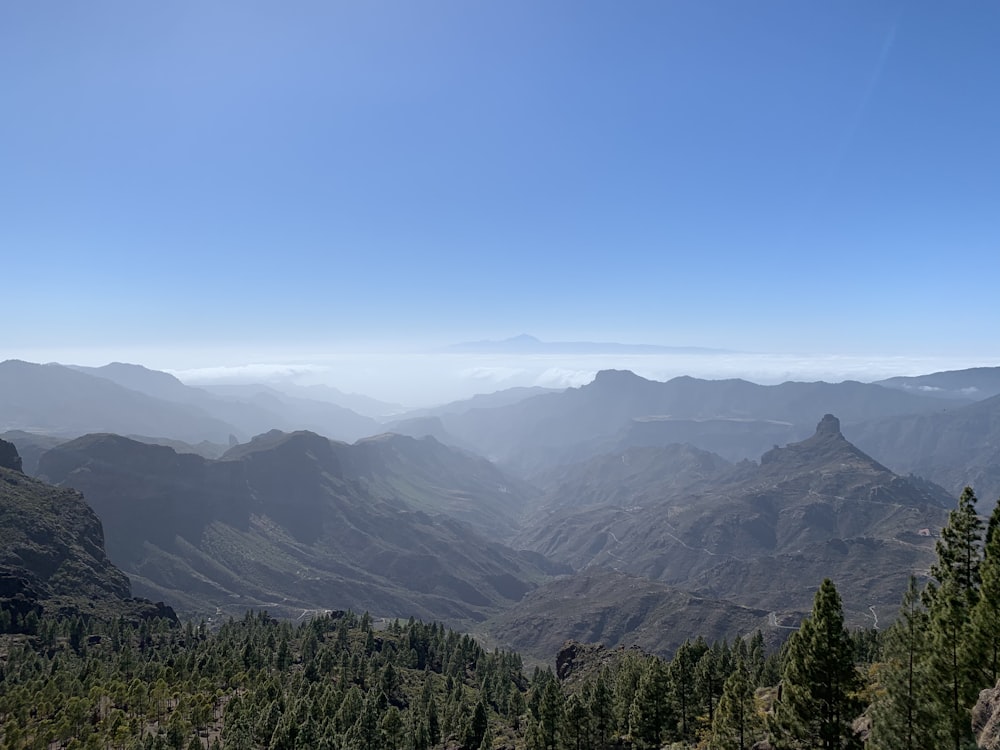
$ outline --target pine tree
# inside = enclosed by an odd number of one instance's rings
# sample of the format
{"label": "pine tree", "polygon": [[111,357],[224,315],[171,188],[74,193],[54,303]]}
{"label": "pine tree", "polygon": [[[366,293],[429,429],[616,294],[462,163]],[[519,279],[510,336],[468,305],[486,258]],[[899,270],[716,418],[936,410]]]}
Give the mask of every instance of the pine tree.
{"label": "pine tree", "polygon": [[872,711],[872,731],[869,745],[872,750],[933,750],[938,747],[935,726],[935,719],[927,676],[929,616],[921,603],[916,581],[911,577],[899,617],[886,634],[884,645],[884,660],[877,677],[877,692]]}
{"label": "pine tree", "polygon": [[591,729],[592,717],[584,699],[574,693],[567,699],[565,709],[565,746],[570,750],[584,750],[591,747]]}
{"label": "pine tree", "polygon": [[630,735],[638,742],[640,747],[660,747],[663,734],[670,724],[672,717],[669,700],[670,683],[666,667],[659,658],[650,660],[645,671],[641,676],[630,713]]}
{"label": "pine tree", "polygon": [[825,579],[816,594],[812,611],[789,641],[782,678],[780,697],[776,704],[772,725],[773,742],[777,748],[822,748],[826,750],[861,747],[851,725],[860,708],[856,696],[860,681],[854,665],[851,643],[843,622],[842,603],[834,585],[829,579]]}
{"label": "pine tree", "polygon": [[958,507],[949,514],[949,520],[936,546],[937,560],[931,569],[931,579],[924,593],[924,600],[929,612],[931,641],[928,681],[937,687],[934,692],[941,746],[960,750],[971,741],[970,709],[978,694],[978,680],[976,665],[969,660],[970,653],[964,644],[968,637],[971,614],[979,598],[981,552],[979,548],[982,526],[975,509],[976,499],[973,489],[966,487],[959,500]]}
{"label": "pine tree", "polygon": [[679,647],[670,663],[669,672],[674,710],[678,720],[681,739],[688,740],[694,737],[694,718],[696,713],[695,669],[698,662],[707,650],[707,646],[702,638],[693,642],[687,641]]}
{"label": "pine tree", "polygon": [[558,750],[563,732],[563,697],[559,686],[554,676],[550,674],[544,683],[538,703],[537,714],[529,727],[528,736],[528,750]]}
{"label": "pine tree", "polygon": [[973,687],[978,690],[993,687],[1000,678],[1000,532],[1000,501],[994,508],[987,527],[980,571],[981,582],[978,599],[971,612],[969,633],[966,639],[966,661],[978,668],[978,679]]}
{"label": "pine tree", "polygon": [[757,710],[754,686],[751,680],[750,668],[741,650],[737,649],[736,661],[732,673],[726,678],[712,724],[712,735],[711,746],[712,750],[745,750],[753,744],[763,728],[763,722]]}
{"label": "pine tree", "polygon": [[724,683],[730,670],[730,663],[731,657],[727,642],[715,642],[700,658],[695,669],[695,692],[710,728],[713,722],[716,705],[721,695]]}
{"label": "pine tree", "polygon": [[585,691],[587,707],[590,715],[593,732],[593,738],[595,746],[602,750],[608,745],[614,726],[614,718],[612,693],[608,686],[606,670],[602,670],[593,684],[592,689]]}

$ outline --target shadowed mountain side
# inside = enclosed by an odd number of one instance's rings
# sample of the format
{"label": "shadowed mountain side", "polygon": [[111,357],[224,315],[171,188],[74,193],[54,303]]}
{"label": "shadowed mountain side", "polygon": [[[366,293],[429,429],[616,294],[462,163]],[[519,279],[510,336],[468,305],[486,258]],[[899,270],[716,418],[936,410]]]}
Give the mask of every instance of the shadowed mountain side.
{"label": "shadowed mountain side", "polygon": [[402,497],[413,507],[430,512],[443,512],[468,524],[485,536],[505,541],[516,535],[520,520],[528,509],[536,504],[539,493],[533,486],[502,472],[492,463],[476,455],[445,446],[432,437],[415,438],[388,433],[358,441],[350,449],[356,479],[364,483],[373,494],[382,497]]}
{"label": "shadowed mountain side", "polygon": [[111,381],[56,364],[42,365],[13,360],[0,363],[0,430],[15,430],[69,437],[91,432],[155,435],[192,442],[204,440],[226,441],[235,428],[229,423],[211,416],[194,405],[168,402],[122,386]]}
{"label": "shadowed mountain side", "polygon": [[[601,371],[591,384],[561,392],[535,396],[507,406],[440,415],[444,430],[465,445],[473,446],[480,454],[524,472],[533,472],[556,463],[565,463],[588,457],[599,442],[611,440],[637,420],[689,420],[690,434],[682,429],[686,423],[677,421],[671,441],[696,443],[695,439],[706,431],[696,425],[703,420],[742,420],[748,423],[730,425],[725,440],[730,457],[738,457],[740,444],[745,446],[741,457],[755,456],[763,435],[774,436],[774,422],[787,424],[794,430],[813,423],[815,415],[827,412],[839,413],[850,423],[876,416],[940,411],[948,402],[863,383],[848,381],[839,384],[790,382],[772,386],[757,385],[743,380],[707,381],[684,376],[665,382],[650,381],[627,371]],[[745,444],[736,439],[741,431],[748,432]]]}
{"label": "shadowed mountain side", "polygon": [[916,473],[941,485],[957,495],[967,485],[974,487],[981,499],[993,499],[1000,496],[1000,395],[988,399],[952,409],[942,413],[902,416],[873,420],[847,428],[848,433],[858,445],[901,473]]}
{"label": "shadowed mountain side", "polygon": [[[55,482],[87,491],[107,530],[109,555],[136,580],[137,589],[156,592],[182,604],[188,612],[241,611],[249,606],[265,606],[279,613],[298,615],[305,609],[367,609],[386,615],[430,617],[456,622],[480,619],[517,599],[550,573],[563,571],[532,552],[519,553],[486,539],[442,512],[428,513],[439,493],[441,509],[461,504],[463,491],[470,504],[477,499],[473,478],[453,488],[445,475],[433,489],[411,476],[411,487],[403,488],[388,466],[408,451],[449,451],[439,444],[398,437],[352,446],[333,442],[312,433],[285,434],[274,431],[231,450],[222,460],[212,461],[111,435],[87,436],[62,445],[43,456],[39,470]],[[450,469],[458,472],[464,461],[492,484],[496,480],[479,459],[456,454]],[[510,493],[500,493],[494,483],[491,489],[509,503]]]}
{"label": "shadowed mountain side", "polygon": [[[52,486],[24,475],[8,462],[0,470],[0,609],[23,620],[29,612],[70,615],[77,614],[107,618],[122,616],[132,619],[156,615],[173,617],[168,609],[132,598],[128,578],[110,562],[105,552],[101,522],[79,492]],[[0,440],[0,447],[12,446]]]}
{"label": "shadowed mountain side", "polygon": [[733,465],[719,456],[687,445],[674,444],[661,447],[630,447],[618,453],[599,456],[584,462],[561,466],[541,472],[531,478],[532,483],[544,490],[545,494],[539,504],[540,512],[545,515],[558,508],[597,505],[612,505],[628,508],[655,502],[660,498],[717,478],[730,469]]}
{"label": "shadowed mountain side", "polygon": [[609,646],[636,645],[649,652],[668,656],[689,637],[700,634],[709,640],[725,638],[732,639],[759,630],[771,634],[774,644],[786,634],[771,626],[768,611],[705,598],[664,584],[609,571],[591,571],[557,579],[532,591],[517,605],[490,620],[486,626],[493,637],[519,651],[549,661],[567,639]]}
{"label": "shadowed mountain side", "polygon": [[[920,529],[938,530],[944,523],[951,500],[944,491],[925,483],[919,485],[893,474],[846,441],[840,433],[838,420],[828,414],[810,439],[765,453],[759,466],[748,461],[734,466],[716,480],[685,490],[656,492],[654,481],[641,502],[623,508],[618,498],[610,497],[608,504],[555,511],[545,525],[523,533],[515,542],[581,570],[597,565],[682,586],[705,585],[722,575],[718,566],[731,563],[736,569],[746,568],[754,560],[795,554],[813,548],[823,553],[815,568],[822,580],[821,569],[853,571],[852,563],[836,553],[845,544],[866,544],[873,539],[890,558],[902,553],[904,561],[890,570],[916,570],[925,567],[931,540],[917,538]],[[784,607],[807,609],[817,581],[801,581],[796,565],[772,567],[758,575],[778,592],[790,591]],[[761,606],[754,598],[743,599],[739,587],[713,589],[750,606]],[[884,573],[872,560],[857,573],[873,581]],[[900,581],[892,581],[892,593],[905,586],[905,574]],[[800,585],[804,586],[801,598],[795,593]]]}
{"label": "shadowed mountain side", "polygon": [[758,456],[775,446],[782,445],[807,438],[813,431],[812,425],[801,424],[795,425],[774,420],[725,418],[711,419],[681,419],[652,417],[632,420],[625,428],[610,440],[602,440],[593,448],[585,447],[595,453],[619,452],[629,447],[658,446],[687,442],[734,462]]}

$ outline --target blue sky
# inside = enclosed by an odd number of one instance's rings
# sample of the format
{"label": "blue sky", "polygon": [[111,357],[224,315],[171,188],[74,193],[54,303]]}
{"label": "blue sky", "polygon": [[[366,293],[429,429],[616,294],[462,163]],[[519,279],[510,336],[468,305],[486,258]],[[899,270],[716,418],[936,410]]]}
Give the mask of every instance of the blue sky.
{"label": "blue sky", "polygon": [[610,340],[826,356],[954,358],[999,365],[1000,181],[1000,4],[983,2],[579,2],[96,2],[0,5],[0,247],[8,318],[0,356],[126,359],[140,350],[163,366],[201,367],[364,347],[413,347],[531,333],[548,340]]}

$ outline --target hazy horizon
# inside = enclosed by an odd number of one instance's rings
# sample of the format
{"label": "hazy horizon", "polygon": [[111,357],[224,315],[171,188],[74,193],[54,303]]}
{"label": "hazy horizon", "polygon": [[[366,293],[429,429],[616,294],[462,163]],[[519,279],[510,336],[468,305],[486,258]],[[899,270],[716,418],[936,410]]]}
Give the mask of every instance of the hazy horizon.
{"label": "hazy horizon", "polygon": [[130,348],[0,351],[0,358],[98,367],[112,362],[127,362],[170,373],[189,386],[233,384],[298,385],[324,385],[410,408],[422,408],[508,388],[538,386],[552,388],[577,387],[591,382],[598,371],[609,369],[630,370],[647,379],[663,381],[683,375],[707,379],[741,378],[767,386],[790,380],[839,382],[847,379],[869,382],[895,376],[920,375],[947,370],[1000,365],[1000,358],[949,356],[930,357],[776,353],[727,351],[684,353],[474,353],[449,351],[447,347],[371,348],[364,350],[334,352],[315,349],[288,349],[254,353],[240,350],[162,350]]}

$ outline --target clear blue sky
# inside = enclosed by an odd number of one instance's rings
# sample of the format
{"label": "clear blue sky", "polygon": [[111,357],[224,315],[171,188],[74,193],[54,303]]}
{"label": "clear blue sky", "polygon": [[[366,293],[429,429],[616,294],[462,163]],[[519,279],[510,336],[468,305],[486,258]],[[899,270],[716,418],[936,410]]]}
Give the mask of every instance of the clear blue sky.
{"label": "clear blue sky", "polygon": [[989,2],[766,1],[492,2],[95,2],[4,2],[0,8],[0,243],[5,323],[0,356],[30,347],[227,346],[345,346],[374,341],[447,342],[531,333],[548,340],[607,340],[795,352],[1000,355],[1000,4]]}

